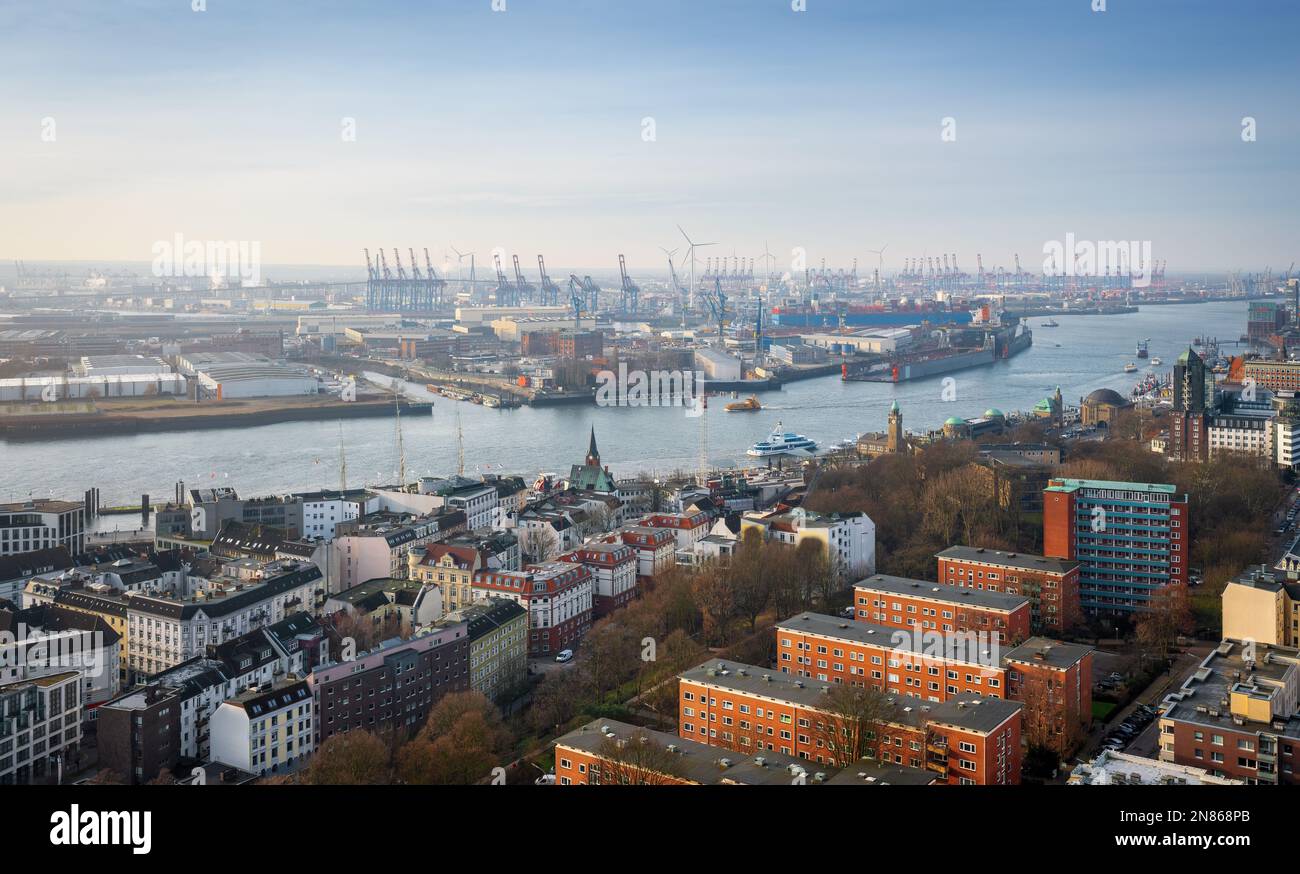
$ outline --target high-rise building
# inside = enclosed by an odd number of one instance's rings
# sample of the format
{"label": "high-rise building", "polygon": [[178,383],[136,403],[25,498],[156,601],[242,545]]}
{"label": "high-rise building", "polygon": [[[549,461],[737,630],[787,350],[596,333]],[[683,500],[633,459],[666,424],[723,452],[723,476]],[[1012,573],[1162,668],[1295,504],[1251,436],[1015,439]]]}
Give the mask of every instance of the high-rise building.
{"label": "high-rise building", "polygon": [[1077,560],[1082,564],[1079,583],[1081,608],[1088,613],[1125,614],[1147,609],[1155,595],[1168,586],[1187,586],[1189,541],[1188,516],[1189,497],[1177,493],[1175,485],[1074,479],[1052,479],[1044,493],[1044,555]]}
{"label": "high-rise building", "polygon": [[84,503],[47,499],[31,499],[22,502],[0,504],[0,556],[14,555],[63,546],[74,556],[85,551]]}
{"label": "high-rise building", "polygon": [[1176,460],[1205,460],[1209,454],[1209,415],[1214,410],[1214,390],[1213,373],[1195,351],[1189,348],[1176,360],[1173,375],[1173,408],[1170,413],[1168,453]]}

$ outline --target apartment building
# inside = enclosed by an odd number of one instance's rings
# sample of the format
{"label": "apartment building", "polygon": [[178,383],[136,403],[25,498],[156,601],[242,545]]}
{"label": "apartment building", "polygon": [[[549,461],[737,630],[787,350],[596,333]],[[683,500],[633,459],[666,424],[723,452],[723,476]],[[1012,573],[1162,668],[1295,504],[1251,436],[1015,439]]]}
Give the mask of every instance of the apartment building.
{"label": "apartment building", "polygon": [[995,698],[1006,698],[1005,671],[992,640],[972,635],[966,637],[938,632],[921,633],[868,622],[806,612],[775,624],[778,672],[822,684],[833,683],[870,687],[939,704],[957,696],[976,695]]}
{"label": "apartment building", "polygon": [[599,618],[628,604],[637,594],[637,580],[638,556],[636,550],[626,544],[589,541],[577,549],[561,555],[559,561],[581,564],[590,570],[593,578],[593,618]]}
{"label": "apartment building", "polygon": [[0,685],[73,671],[80,673],[80,694],[83,714],[89,719],[98,706],[118,694],[121,680],[119,637],[101,617],[45,603],[22,611],[0,605]]}
{"label": "apartment building", "polygon": [[1300,645],[1300,582],[1288,578],[1285,572],[1278,572],[1266,566],[1258,566],[1248,570],[1226,584],[1221,596],[1223,633],[1224,638],[1235,640],[1252,640],[1264,645],[1293,648]]}
{"label": "apartment building", "polygon": [[590,628],[594,609],[594,577],[585,565],[566,562],[546,562],[527,566],[524,571],[480,571],[475,574],[473,591],[476,597],[500,598],[516,602],[529,613],[529,657],[549,656],[574,646]]}
{"label": "apartment building", "polygon": [[68,771],[67,758],[75,755],[80,745],[82,730],[82,714],[79,671],[74,670],[0,685],[0,785],[8,785],[53,782],[62,767]]}
{"label": "apartment building", "polygon": [[528,613],[519,603],[503,599],[484,599],[447,614],[442,620],[443,624],[465,623],[468,629],[470,648],[469,660],[470,688],[483,694],[491,700],[501,701],[508,695],[519,690],[527,679],[528,636]]}
{"label": "apartment building", "polygon": [[1079,561],[960,545],[950,547],[936,554],[938,565],[938,581],[943,585],[1022,596],[1030,599],[1031,625],[1035,630],[1063,633],[1082,622],[1079,586],[1082,565]]}
{"label": "apartment building", "polygon": [[1178,493],[1174,485],[1074,479],[1052,479],[1044,494],[1044,551],[1047,556],[1080,561],[1080,604],[1085,613],[1122,615],[1148,609],[1152,599],[1167,587],[1187,587],[1189,547],[1189,496]]}
{"label": "apartment building", "polygon": [[[832,766],[838,760],[835,750],[846,729],[846,717],[837,713],[829,697],[831,687],[749,665],[736,665],[713,659],[679,675],[679,733],[682,738],[750,754],[776,753]],[[875,724],[856,728],[862,731],[868,756],[878,765],[930,770],[941,783],[976,785],[1015,785],[1020,781],[1021,742],[1020,733],[1021,707],[1020,703],[962,694],[942,703],[929,703],[905,697],[890,697],[891,712]]]}
{"label": "apartment building", "polygon": [[676,539],[674,550],[693,551],[697,542],[707,536],[710,526],[710,520],[708,514],[696,512],[697,513],[657,513],[646,516],[636,522],[635,527],[665,530],[671,532]]}
{"label": "apartment building", "polygon": [[981,632],[1000,646],[1013,646],[1031,635],[1031,611],[1029,598],[993,591],[948,586],[907,578],[878,574],[855,583],[854,590],[856,620],[891,628],[912,629],[942,632]]}
{"label": "apartment building", "polygon": [[844,578],[874,574],[876,565],[875,544],[875,523],[864,513],[839,513],[822,515],[797,507],[787,511],[753,511],[743,514],[740,533],[741,540],[751,528],[761,531],[765,539],[772,540],[796,547],[809,540],[819,543],[831,567]]}
{"label": "apartment building", "polygon": [[1023,703],[1023,733],[1028,743],[1052,749],[1062,756],[1068,756],[1087,735],[1092,719],[1092,681],[1093,648],[1086,645],[1064,643],[1035,636],[1003,655],[1002,661],[1007,670],[1007,698]]}
{"label": "apartment building", "polygon": [[449,692],[463,691],[470,688],[469,654],[470,648],[467,625],[461,622],[438,627],[405,641],[395,640],[358,655],[353,660],[320,664],[306,677],[314,702],[315,747],[319,747],[335,734],[358,729],[379,732],[392,728],[412,730],[423,724],[434,704]]}
{"label": "apartment building", "polygon": [[462,609],[474,602],[473,585],[474,574],[484,568],[483,557],[479,550],[469,545],[453,545],[446,543],[432,543],[411,548],[408,554],[408,576],[425,584],[437,586],[441,590],[444,608],[449,611]]}
{"label": "apartment building", "polygon": [[1203,768],[1215,777],[1240,780],[1250,784],[1296,785],[1300,771],[1300,714],[1296,713],[1300,690],[1300,652],[1293,648],[1226,639],[1208,656],[1180,688],[1163,699],[1159,721],[1161,761]]}
{"label": "apartment building", "polygon": [[444,540],[465,531],[466,519],[464,512],[454,510],[421,516],[412,516],[382,513],[338,524],[332,547],[330,584],[332,594],[373,579],[382,578],[405,578],[409,572],[408,552],[410,548]]}
{"label": "apartment building", "polygon": [[75,556],[85,551],[85,532],[84,503],[49,499],[30,499],[20,502],[0,504],[0,557],[15,555],[62,547]]}
{"label": "apartment building", "polygon": [[214,761],[260,776],[291,772],[301,765],[314,750],[313,700],[311,691],[305,680],[287,679],[266,687],[254,687],[222,703],[211,716],[211,757]]}
{"label": "apartment building", "polygon": [[605,542],[612,543],[620,542],[632,548],[636,552],[638,582],[644,584],[650,582],[660,573],[675,563],[676,537],[670,530],[633,525],[601,537]]}

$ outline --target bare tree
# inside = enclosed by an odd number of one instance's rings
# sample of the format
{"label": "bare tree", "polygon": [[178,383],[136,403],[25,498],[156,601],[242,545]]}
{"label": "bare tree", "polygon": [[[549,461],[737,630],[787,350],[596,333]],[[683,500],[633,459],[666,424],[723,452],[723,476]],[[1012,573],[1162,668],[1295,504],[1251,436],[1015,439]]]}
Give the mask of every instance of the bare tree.
{"label": "bare tree", "polygon": [[825,747],[829,763],[841,768],[854,765],[867,755],[883,726],[894,711],[894,706],[886,693],[871,687],[840,684],[829,685],[824,701],[818,705],[816,719],[825,719],[815,726],[818,742]]}
{"label": "bare tree", "polygon": [[683,776],[679,753],[674,752],[642,730],[635,730],[630,738],[605,738],[598,748],[596,755],[600,760],[598,774],[593,765],[589,776],[590,782],[605,785],[671,785],[689,782]]}

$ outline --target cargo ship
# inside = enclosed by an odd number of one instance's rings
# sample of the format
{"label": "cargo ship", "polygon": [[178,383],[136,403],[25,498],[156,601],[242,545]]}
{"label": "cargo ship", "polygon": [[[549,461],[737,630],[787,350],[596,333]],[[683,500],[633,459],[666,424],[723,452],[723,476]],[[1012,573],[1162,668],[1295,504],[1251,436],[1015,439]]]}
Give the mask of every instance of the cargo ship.
{"label": "cargo ship", "polygon": [[1136,351],[1137,358],[1147,358],[1149,353],[1149,338],[1141,341],[1137,344]]}
{"label": "cargo ship", "polygon": [[951,309],[940,303],[928,301],[890,306],[862,304],[850,304],[840,301],[823,304],[807,304],[774,306],[771,311],[771,325],[779,327],[814,328],[835,328],[840,326],[861,328],[882,327],[898,327],[926,322],[933,324],[966,324],[972,321],[972,313],[964,309]]}

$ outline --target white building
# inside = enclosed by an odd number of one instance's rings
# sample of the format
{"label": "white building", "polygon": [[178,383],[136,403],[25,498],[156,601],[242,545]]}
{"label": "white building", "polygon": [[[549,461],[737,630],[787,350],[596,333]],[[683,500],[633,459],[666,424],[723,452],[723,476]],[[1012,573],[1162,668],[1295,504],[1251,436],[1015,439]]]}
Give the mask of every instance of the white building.
{"label": "white building", "polygon": [[728,381],[740,381],[744,375],[741,361],[736,357],[714,349],[704,348],[697,348],[694,353],[695,367],[702,372],[707,380],[723,382]]}
{"label": "white building", "polygon": [[1218,414],[1208,418],[1207,436],[1210,458],[1225,454],[1245,455],[1266,459],[1273,457],[1273,412],[1243,411],[1229,414]]}
{"label": "white building", "polygon": [[84,503],[45,499],[30,499],[22,502],[0,504],[0,556],[14,555],[62,546],[75,556],[85,551]]}
{"label": "white building", "polygon": [[45,779],[48,774],[56,773],[67,754],[79,746],[82,732],[82,710],[79,691],[80,674],[76,670],[0,685],[0,785],[24,784]]}
{"label": "white building", "polygon": [[380,498],[362,489],[345,491],[325,491],[295,494],[303,503],[303,529],[302,534],[303,538],[332,540],[335,536],[335,529],[339,523],[358,519],[380,508]]}
{"label": "white building", "polygon": [[83,376],[49,376],[0,379],[0,401],[45,402],[67,400],[86,400],[99,398],[138,397],[157,395],[185,395],[188,384],[184,376],[172,373]]}
{"label": "white building", "polygon": [[305,680],[292,680],[266,687],[255,687],[221,704],[211,716],[211,758],[216,761],[261,776],[292,771],[314,750],[313,703],[311,692]]}
{"label": "white building", "polygon": [[1074,768],[1068,780],[1069,785],[1243,785],[1242,780],[1214,776],[1204,769],[1151,759],[1116,751],[1104,750],[1091,762],[1081,763]]}
{"label": "white building", "polygon": [[[116,696],[120,690],[120,656],[119,637],[104,620],[91,614],[46,605],[19,613],[0,612],[0,627],[8,626],[0,634],[0,684],[8,684],[76,671],[79,675],[80,697],[84,713]],[[8,618],[21,618],[26,621],[4,622]]]}
{"label": "white building", "polygon": [[806,540],[812,539],[821,543],[830,564],[841,577],[870,575],[876,573],[875,524],[865,513],[853,513],[822,515],[798,507],[787,512],[771,512],[751,511],[742,516],[741,539],[748,529],[755,527],[763,531],[765,538],[797,547]]}

